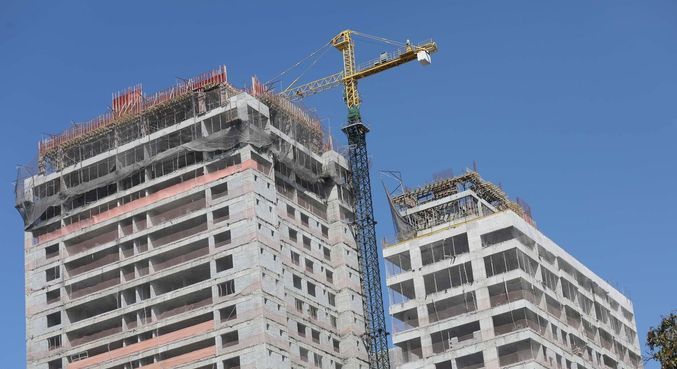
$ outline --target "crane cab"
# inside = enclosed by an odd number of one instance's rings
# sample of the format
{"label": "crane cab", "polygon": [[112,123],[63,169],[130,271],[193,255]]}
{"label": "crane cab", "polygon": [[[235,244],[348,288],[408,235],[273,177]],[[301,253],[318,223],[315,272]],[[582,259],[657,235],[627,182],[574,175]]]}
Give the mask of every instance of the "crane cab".
{"label": "crane cab", "polygon": [[379,56],[379,58],[377,62],[375,63],[376,65],[384,63],[388,61],[388,53],[386,52],[381,52]]}

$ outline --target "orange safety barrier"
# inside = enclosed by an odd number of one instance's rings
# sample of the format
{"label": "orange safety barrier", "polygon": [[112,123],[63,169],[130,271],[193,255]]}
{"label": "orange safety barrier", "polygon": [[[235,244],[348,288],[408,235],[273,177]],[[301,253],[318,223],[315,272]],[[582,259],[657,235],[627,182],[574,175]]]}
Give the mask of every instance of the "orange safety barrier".
{"label": "orange safety barrier", "polygon": [[128,213],[140,208],[173,196],[179,193],[214,181],[245,170],[258,168],[257,162],[251,159],[238,164],[210,173],[195,178],[163,189],[150,195],[130,202],[107,211],[103,212],[84,220],[76,222],[48,233],[42,235],[37,238],[37,244],[44,243],[74,232],[86,227],[101,223],[114,217]]}
{"label": "orange safety barrier", "polygon": [[78,138],[91,134],[96,131],[104,129],[120,120],[121,117],[140,113],[152,107],[210,85],[219,84],[225,84],[232,88],[227,81],[226,65],[223,65],[216,69],[192,78],[178,85],[149,96],[144,95],[140,84],[118,93],[113,94],[112,103],[113,111],[105,113],[85,123],[77,124],[60,134],[39,141],[39,156],[41,157],[51,150]]}
{"label": "orange safety barrier", "polygon": [[[153,348],[157,348],[180,340],[211,331],[214,326],[214,321],[212,320],[185,328],[163,335],[117,349],[81,360],[69,363],[67,369],[79,369],[84,368],[101,363],[121,358]],[[151,365],[143,368],[164,368],[162,367],[156,367]]]}

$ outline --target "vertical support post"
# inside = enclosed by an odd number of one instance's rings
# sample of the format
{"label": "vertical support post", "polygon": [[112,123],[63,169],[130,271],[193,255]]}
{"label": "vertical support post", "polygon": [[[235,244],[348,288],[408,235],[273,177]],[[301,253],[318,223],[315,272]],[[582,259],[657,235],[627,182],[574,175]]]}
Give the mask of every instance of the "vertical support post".
{"label": "vertical support post", "polygon": [[352,30],[344,30],[332,39],[331,44],[342,53],[344,70],[343,68],[344,99],[349,110],[348,121],[352,123],[361,121],[359,108],[360,102],[359,94],[357,88],[357,80],[354,76],[356,67],[355,56],[354,43],[351,36]]}
{"label": "vertical support post", "polygon": [[373,209],[366,138],[366,134],[369,130],[361,121],[352,121],[342,129],[348,138],[353,189],[355,201],[355,233],[359,254],[359,262],[361,270],[361,282],[363,297],[363,306],[366,331],[363,341],[367,347],[370,369],[390,369],[388,352],[387,335],[382,294],[379,264],[379,255],[375,231],[375,221],[373,215]]}

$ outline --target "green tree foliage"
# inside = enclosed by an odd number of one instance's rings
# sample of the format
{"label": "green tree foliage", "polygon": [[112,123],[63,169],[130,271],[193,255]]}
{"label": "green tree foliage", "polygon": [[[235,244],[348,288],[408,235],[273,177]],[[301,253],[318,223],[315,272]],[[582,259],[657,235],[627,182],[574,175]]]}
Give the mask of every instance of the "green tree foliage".
{"label": "green tree foliage", "polygon": [[652,359],[661,363],[662,369],[677,369],[677,314],[671,312],[668,316],[664,316],[659,326],[650,328],[647,337],[647,344],[650,350],[648,359]]}

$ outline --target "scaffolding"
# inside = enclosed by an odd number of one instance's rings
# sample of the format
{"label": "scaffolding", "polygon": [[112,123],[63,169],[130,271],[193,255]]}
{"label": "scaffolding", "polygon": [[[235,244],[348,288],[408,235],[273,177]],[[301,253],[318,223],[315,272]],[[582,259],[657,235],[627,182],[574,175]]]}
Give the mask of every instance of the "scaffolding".
{"label": "scaffolding", "polygon": [[449,178],[439,179],[434,182],[412,190],[404,190],[402,194],[389,198],[398,239],[400,241],[411,238],[415,232],[427,229],[453,221],[464,220],[488,215],[496,211],[511,210],[531,224],[535,226],[529,206],[523,200],[511,201],[501,188],[485,180],[475,170],[467,170],[464,174]]}
{"label": "scaffolding", "polygon": [[171,107],[195,94],[204,93],[218,86],[222,86],[232,92],[238,91],[227,83],[226,66],[221,66],[217,69],[194,77],[172,87],[149,96],[144,96],[142,86],[139,84],[124,91],[113,94],[111,111],[101,115],[87,122],[74,124],[72,127],[57,135],[39,141],[39,161],[45,160],[54,165],[56,169],[61,169],[64,165],[60,152],[84,143],[89,143],[95,151],[98,147],[102,152],[113,146],[104,142],[96,142],[99,137],[103,136],[115,140],[115,129],[119,126],[123,127],[128,124],[134,123],[137,118],[145,113],[150,117],[155,109],[160,111],[164,108]]}
{"label": "scaffolding", "polygon": [[[52,232],[61,227],[60,221],[64,219],[66,224],[83,220],[70,218],[78,209],[134,187],[139,183],[172,173],[197,163],[220,156],[226,157],[231,150],[246,144],[272,152],[276,161],[295,173],[298,181],[304,188],[321,195],[328,180],[339,181],[338,174],[324,168],[322,162],[313,158],[312,154],[322,155],[329,148],[327,135],[323,130],[319,120],[309,112],[282,97],[263,89],[256,79],[252,77],[252,89],[239,89],[228,83],[225,65],[214,70],[183,81],[172,87],[146,96],[140,84],[112,95],[111,111],[83,123],[76,124],[62,133],[39,141],[37,163],[18,168],[15,191],[17,208],[23,218],[26,230],[39,230],[33,235]],[[245,112],[229,104],[230,98],[248,92],[268,105],[269,118],[249,106]],[[89,217],[121,205],[113,203],[103,205],[84,216]],[[125,145],[141,138],[148,140],[142,144],[127,150]],[[181,129],[166,135],[157,133],[166,128],[180,125]],[[107,153],[113,153],[102,160],[89,164],[96,155]],[[224,112],[203,118],[206,113],[223,106]],[[297,142],[308,148],[309,153],[289,142]]]}

